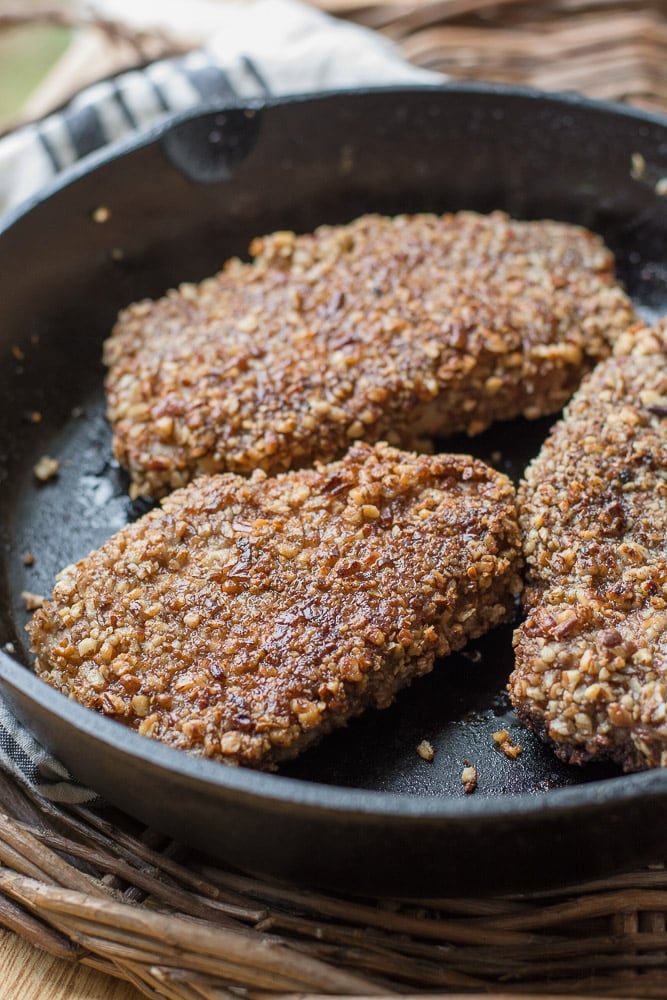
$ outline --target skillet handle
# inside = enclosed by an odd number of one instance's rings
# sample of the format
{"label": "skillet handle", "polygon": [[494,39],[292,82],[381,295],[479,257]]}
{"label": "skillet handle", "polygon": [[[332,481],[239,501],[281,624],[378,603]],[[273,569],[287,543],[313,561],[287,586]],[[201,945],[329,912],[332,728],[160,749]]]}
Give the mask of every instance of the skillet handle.
{"label": "skillet handle", "polygon": [[161,145],[168,160],[191,181],[198,183],[213,183],[230,180],[238,167],[253,149],[259,134],[261,119],[261,107],[252,105],[241,109],[237,108],[203,114],[175,125],[162,138]]}

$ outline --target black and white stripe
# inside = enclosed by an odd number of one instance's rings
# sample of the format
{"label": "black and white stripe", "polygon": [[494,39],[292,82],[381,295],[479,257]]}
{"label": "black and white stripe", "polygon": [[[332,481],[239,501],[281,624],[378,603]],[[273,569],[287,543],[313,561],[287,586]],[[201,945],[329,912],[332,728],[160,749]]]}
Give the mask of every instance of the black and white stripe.
{"label": "black and white stripe", "polygon": [[156,123],[172,114],[201,106],[235,103],[240,99],[270,96],[270,90],[260,71],[250,58],[240,57],[224,67],[204,51],[199,51],[180,58],[155,62],[143,70],[129,71],[86,88],[63,108],[35,124],[28,125],[0,140],[0,212],[27,198],[50,180],[90,154]]}
{"label": "black and white stripe", "polygon": [[79,95],[61,112],[46,119],[37,127],[37,135],[54,169],[60,171],[80,159],[116,140],[150,125],[164,116],[201,105],[231,102],[248,94],[238,93],[225,70],[212,62],[202,51],[177,60],[166,60],[153,64],[144,71],[134,71],[94,84]]}
{"label": "black and white stripe", "polygon": [[73,781],[70,775],[61,763],[45,750],[15,718],[0,698],[0,767],[21,784],[30,785],[51,801],[74,804],[93,803],[98,797],[95,793]]}

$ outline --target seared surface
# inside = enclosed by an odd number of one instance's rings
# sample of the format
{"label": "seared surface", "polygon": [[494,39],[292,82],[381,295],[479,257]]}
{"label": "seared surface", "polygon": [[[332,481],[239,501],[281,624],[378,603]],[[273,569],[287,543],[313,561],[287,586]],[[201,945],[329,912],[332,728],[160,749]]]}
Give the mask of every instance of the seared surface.
{"label": "seared surface", "polygon": [[267,767],[290,757],[368,706],[390,705],[396,691],[432,668],[433,662],[504,619],[519,589],[520,544],[513,487],[505,477],[468,456],[417,456],[380,445],[357,444],[340,462],[269,478],[259,471],[248,479],[231,474],[206,477],[168,497],[159,509],[121,530],[98,550],[60,574],[52,599],[36,612],[28,628],[37,657],[36,671],[51,684],[90,707],[158,740],[233,764]]}
{"label": "seared surface", "polygon": [[156,302],[141,302],[124,310],[106,346],[108,413],[113,426],[115,455],[132,473],[132,493],[159,496],[201,474],[223,471],[247,473],[256,468],[274,472],[340,456],[354,439],[385,440],[407,447],[423,447],[427,438],[459,431],[478,433],[493,421],[523,414],[530,418],[557,411],[574,392],[584,372],[608,353],[609,345],[633,320],[630,301],[614,284],[612,256],[598,237],[576,226],[551,222],[514,222],[501,213],[484,216],[463,214],[388,218],[367,215],[345,227],[323,227],[305,237],[283,232],[252,242],[253,264],[231,261],[220,274],[197,286],[185,285]]}
{"label": "seared surface", "polygon": [[560,758],[578,764],[594,758],[612,760],[630,771],[667,764],[667,321],[652,329],[631,330],[617,345],[615,356],[604,362],[588,377],[538,456],[529,467],[519,491],[520,517],[529,576],[524,598],[528,618],[516,634],[516,667],[510,682],[510,695],[521,717],[553,744]]}

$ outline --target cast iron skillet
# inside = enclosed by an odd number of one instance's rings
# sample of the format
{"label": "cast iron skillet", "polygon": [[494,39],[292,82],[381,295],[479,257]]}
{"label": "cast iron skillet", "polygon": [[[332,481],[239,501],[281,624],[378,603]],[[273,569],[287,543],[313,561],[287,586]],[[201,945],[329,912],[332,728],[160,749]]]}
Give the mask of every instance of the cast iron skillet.
{"label": "cast iron skillet", "polygon": [[[0,466],[1,574],[0,644],[13,643],[17,659],[0,654],[1,685],[14,710],[78,777],[128,813],[242,868],[306,884],[377,894],[436,894],[544,886],[664,859],[667,814],[667,771],[623,776],[614,771],[564,767],[513,718],[503,690],[511,665],[510,628],[494,632],[465,655],[442,662],[384,713],[370,713],[275,775],[255,774],[191,757],[143,738],[65,699],[33,676],[23,629],[27,617],[20,591],[49,593],[56,570],[84,554],[140,511],[127,501],[125,476],[111,460],[109,431],[103,417],[101,345],[121,305],[213,272],[232,254],[243,253],[253,235],[287,227],[303,232],[322,222],[344,222],[363,212],[502,208],[521,218],[550,217],[580,222],[603,234],[617,255],[620,274],[641,310],[651,316],[666,309],[667,202],[654,188],[667,169],[667,121],[623,108],[494,86],[458,85],[333,95],[182,116],[109,157],[101,157],[8,222],[0,237]],[[501,425],[479,439],[448,441],[444,447],[471,450],[515,475],[538,448],[551,422]],[[32,476],[32,466],[44,452],[61,460],[60,476],[42,487]],[[515,762],[497,750],[490,734],[504,726],[524,748]],[[479,788],[465,796],[459,776],[466,760],[478,767]],[[420,759],[414,748],[426,738],[437,752],[432,764]],[[24,552],[35,553],[34,567],[23,566]]]}

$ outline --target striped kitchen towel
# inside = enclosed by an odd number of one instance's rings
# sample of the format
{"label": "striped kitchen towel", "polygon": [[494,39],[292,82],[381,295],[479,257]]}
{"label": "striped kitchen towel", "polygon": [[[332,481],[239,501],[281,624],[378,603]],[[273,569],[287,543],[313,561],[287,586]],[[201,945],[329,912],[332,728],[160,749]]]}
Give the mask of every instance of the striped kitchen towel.
{"label": "striped kitchen towel", "polygon": [[92,153],[174,114],[191,108],[234,103],[249,99],[354,87],[403,83],[440,83],[442,76],[408,65],[389,40],[363,27],[340,21],[294,0],[251,0],[245,4],[216,4],[215,31],[207,45],[182,57],[157,61],[142,69],[125,72],[86,88],[61,110],[36,123],[23,126],[0,140],[0,214],[38,192],[50,179]]}

